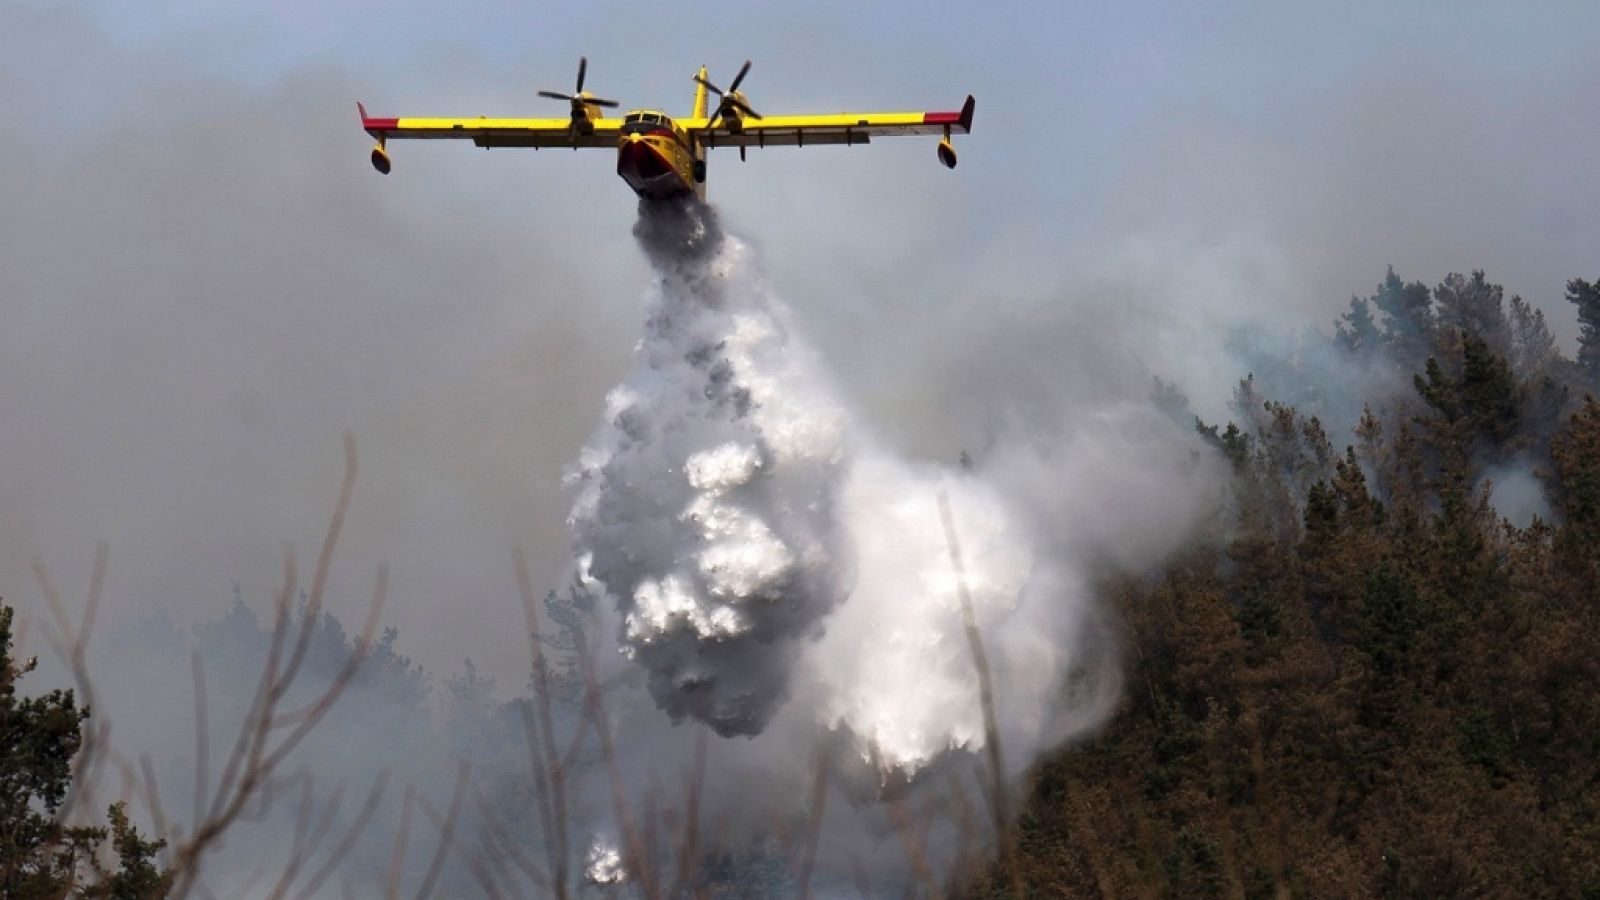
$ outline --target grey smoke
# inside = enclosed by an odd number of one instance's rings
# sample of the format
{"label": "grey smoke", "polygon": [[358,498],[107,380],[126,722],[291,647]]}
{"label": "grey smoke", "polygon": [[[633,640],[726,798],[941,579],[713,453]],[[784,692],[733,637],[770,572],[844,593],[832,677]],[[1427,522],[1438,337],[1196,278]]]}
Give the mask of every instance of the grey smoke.
{"label": "grey smoke", "polygon": [[575,480],[582,483],[571,525],[586,572],[612,598],[622,619],[621,646],[650,673],[649,690],[669,716],[693,715],[725,735],[758,733],[788,693],[789,670],[798,646],[836,602],[845,583],[833,520],[834,486],[844,459],[842,412],[822,398],[820,385],[807,384],[806,348],[790,341],[788,316],[751,277],[743,246],[725,237],[712,209],[696,203],[644,203],[635,232],[657,272],[632,375],[607,396],[606,424],[585,450]]}
{"label": "grey smoke", "polygon": [[[1068,701],[1061,693],[1068,674],[1103,676],[1111,657],[1089,627],[1093,609],[1085,574],[1093,560],[1112,559],[1134,566],[1181,542],[1207,503],[1184,485],[1213,474],[1188,453],[1182,428],[1149,412],[1110,410],[1077,423],[1055,448],[1000,434],[978,462],[965,468],[904,460],[881,445],[870,422],[853,415],[746,243],[724,232],[707,206],[645,204],[635,233],[658,275],[646,301],[633,372],[608,395],[602,424],[571,476],[579,489],[571,521],[581,573],[614,611],[618,648],[645,671],[654,701],[674,720],[690,715],[725,735],[758,735],[785,705],[788,726],[812,737],[834,729],[850,736],[846,765],[912,774],[949,753],[974,753],[985,746],[974,664],[964,638],[957,575],[936,511],[942,494],[954,510],[970,599],[998,686],[998,720],[1021,765],[1104,715],[1105,697]],[[1123,500],[1112,510],[1096,482]]]}

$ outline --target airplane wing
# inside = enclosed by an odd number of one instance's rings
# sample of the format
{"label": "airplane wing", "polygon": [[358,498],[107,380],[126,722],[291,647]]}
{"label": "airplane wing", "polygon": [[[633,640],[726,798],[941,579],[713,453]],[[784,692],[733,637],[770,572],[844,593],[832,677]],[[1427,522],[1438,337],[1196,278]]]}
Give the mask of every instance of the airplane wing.
{"label": "airplane wing", "polygon": [[571,118],[382,118],[369,116],[363,105],[358,103],[363,129],[380,142],[397,139],[454,139],[471,140],[479,147],[505,147],[616,148],[622,119],[597,118],[589,120],[583,131],[574,132]]}
{"label": "airplane wing", "polygon": [[895,135],[924,135],[965,134],[970,132],[975,104],[974,98],[969,95],[960,111],[935,112],[845,113],[816,115],[749,117],[741,118],[737,130],[718,120],[715,127],[706,128],[712,121],[679,120],[687,127],[700,132],[705,147],[751,147],[838,144],[850,145],[868,143],[872,137]]}

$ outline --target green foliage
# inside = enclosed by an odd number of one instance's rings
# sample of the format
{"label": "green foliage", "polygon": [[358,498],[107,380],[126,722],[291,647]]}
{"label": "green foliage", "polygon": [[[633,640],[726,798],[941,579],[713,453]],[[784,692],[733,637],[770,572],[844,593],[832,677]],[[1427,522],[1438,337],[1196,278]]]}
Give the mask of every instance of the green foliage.
{"label": "green foliage", "polygon": [[1371,311],[1372,305],[1370,301],[1352,296],[1349,311],[1341,315],[1341,319],[1336,325],[1336,339],[1344,350],[1354,355],[1366,357],[1380,351],[1383,337],[1382,333]]}
{"label": "green foliage", "polygon": [[1383,340],[1388,353],[1406,370],[1415,370],[1431,351],[1434,331],[1437,325],[1428,288],[1420,282],[1404,283],[1391,266],[1370,301],[1371,305],[1384,314]]}
{"label": "green foliage", "polygon": [[75,848],[62,846],[67,836],[51,815],[60,807],[71,784],[71,760],[81,747],[81,724],[89,712],[77,708],[72,691],[56,690],[35,698],[18,697],[16,682],[35,667],[36,660],[17,665],[11,656],[13,609],[0,604],[0,895],[17,898],[49,896],[69,883]]}
{"label": "green foliage", "polygon": [[1222,896],[1221,855],[1217,844],[1197,829],[1185,828],[1179,833],[1172,849],[1163,861],[1167,882],[1168,896],[1180,898],[1209,898]]}
{"label": "green foliage", "polygon": [[1507,318],[1510,331],[1510,345],[1509,354],[1518,378],[1527,379],[1546,373],[1558,356],[1555,339],[1548,329],[1543,311],[1534,308],[1519,296],[1514,295],[1511,299]]}
{"label": "green foliage", "polygon": [[1600,404],[1592,395],[1585,398],[1582,408],[1572,415],[1567,426],[1552,442],[1551,454],[1556,468],[1556,499],[1565,517],[1559,540],[1563,562],[1575,573],[1584,577],[1591,591],[1595,584],[1595,567],[1600,564]]}
{"label": "green foliage", "polygon": [[[112,844],[118,859],[118,868],[112,871],[97,870],[98,880],[82,888],[78,895],[86,900],[152,900],[166,896],[171,886],[171,873],[162,871],[154,860],[166,841],[145,841],[128,820],[124,804],[120,802],[110,807],[108,814]],[[105,830],[97,830],[100,839],[104,838]]]}
{"label": "green foliage", "polygon": [[1510,327],[1505,317],[1502,286],[1488,282],[1482,270],[1476,270],[1469,276],[1453,273],[1434,289],[1434,299],[1438,308],[1437,321],[1440,328],[1474,335],[1496,353],[1505,354],[1509,352],[1511,341]]}
{"label": "green foliage", "polygon": [[1576,361],[1588,376],[1591,384],[1600,386],[1600,279],[1592,282],[1579,278],[1573,278],[1567,284],[1566,299],[1576,306],[1580,326],[1579,347]]}
{"label": "green foliage", "polygon": [[122,803],[109,808],[110,834],[119,865],[110,871],[101,867],[97,854],[109,834],[105,828],[64,826],[57,819],[72,785],[72,761],[82,747],[82,727],[90,712],[77,706],[71,690],[55,690],[37,697],[18,697],[17,681],[35,667],[34,659],[20,665],[12,658],[14,609],[0,603],[0,896],[14,900],[57,900],[66,896],[110,900],[158,900],[166,894],[170,881],[152,860],[165,843],[145,841],[128,820]]}

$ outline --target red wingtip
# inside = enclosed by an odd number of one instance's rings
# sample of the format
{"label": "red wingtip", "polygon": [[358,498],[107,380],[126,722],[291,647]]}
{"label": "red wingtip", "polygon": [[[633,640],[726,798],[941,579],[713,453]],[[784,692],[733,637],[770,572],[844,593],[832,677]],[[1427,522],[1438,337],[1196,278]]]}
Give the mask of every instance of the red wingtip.
{"label": "red wingtip", "polygon": [[960,111],[930,112],[924,114],[924,123],[930,125],[942,125],[948,128],[954,127],[958,129],[957,133],[968,133],[972,123],[975,101],[972,95],[968,95]]}
{"label": "red wingtip", "polygon": [[382,139],[390,131],[398,128],[398,120],[394,118],[374,118],[369,116],[363,104],[359,100],[357,103],[358,111],[361,117],[363,129],[376,138]]}

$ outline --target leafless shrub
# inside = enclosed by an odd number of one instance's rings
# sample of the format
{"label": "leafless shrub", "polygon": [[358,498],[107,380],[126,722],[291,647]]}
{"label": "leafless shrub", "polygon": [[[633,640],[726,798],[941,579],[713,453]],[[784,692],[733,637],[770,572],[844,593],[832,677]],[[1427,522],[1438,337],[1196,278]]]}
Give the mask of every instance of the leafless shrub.
{"label": "leafless shrub", "polygon": [[1022,896],[1022,878],[1016,855],[1010,824],[1002,747],[998,726],[992,674],[973,610],[956,527],[947,495],[941,491],[938,498],[940,512],[952,565],[956,573],[964,627],[978,682],[984,727],[985,741],[991,779],[987,796],[1002,866],[1007,872],[1014,896]]}
{"label": "leafless shrub", "polygon": [[[344,437],[345,471],[297,628],[292,604],[299,586],[294,554],[285,549],[283,578],[275,599],[270,645],[259,681],[216,784],[210,778],[211,741],[204,667],[198,655],[192,658],[196,752],[193,806],[187,828],[175,821],[165,806],[154,766],[148,757],[141,758],[139,769],[122,762],[124,794],[138,794],[152,818],[155,836],[167,842],[161,860],[171,877],[169,898],[216,897],[202,878],[208,856],[236,824],[267,809],[284,789],[299,784],[294,833],[287,858],[273,870],[264,865],[249,873],[237,890],[248,891],[265,876],[273,878],[267,897],[309,899],[330,879],[370,823],[385,793],[390,774],[378,771],[359,811],[331,845],[327,845],[342,807],[343,789],[336,786],[319,804],[313,775],[303,772],[287,778],[280,773],[293,751],[321,724],[352,681],[372,647],[387,588],[387,568],[380,567],[364,624],[352,653],[330,682],[300,708],[284,709],[285,699],[299,682],[323,601],[338,539],[351,499],[358,470],[355,440]],[[53,625],[45,637],[70,670],[83,705],[94,709],[98,696],[87,664],[89,644],[104,591],[108,552],[104,544],[97,547],[88,597],[80,617],[74,622],[42,561],[34,563],[34,573],[49,608]],[[104,715],[92,717],[85,728],[71,789],[55,815],[63,823],[83,809],[92,807],[105,764],[114,757],[109,748],[109,722]],[[466,781],[463,770],[430,871],[414,897],[425,899],[435,885]]]}
{"label": "leafless shrub", "polygon": [[[600,671],[592,639],[580,632],[572,660],[581,676],[580,710],[569,735],[558,735],[551,671],[526,561],[519,551],[513,559],[527,626],[532,698],[516,705],[522,721],[539,841],[536,851],[511,832],[462,763],[444,813],[414,787],[406,787],[388,866],[374,886],[387,899],[427,900],[439,886],[448,858],[456,857],[486,897],[574,897],[585,866],[575,856],[573,835],[574,771],[587,745],[595,751],[610,789],[610,803],[631,888],[647,900],[706,896],[699,868],[727,834],[727,822],[703,822],[709,737],[699,729],[681,795],[656,785],[638,808],[629,795],[607,709],[607,693],[624,682]],[[388,771],[374,773],[362,804],[346,826],[336,827],[345,803],[342,787],[321,794],[311,772],[283,773],[290,755],[327,717],[372,649],[387,586],[387,571],[380,568],[355,649],[335,676],[301,707],[284,708],[302,674],[358,470],[354,441],[345,438],[345,471],[298,622],[292,606],[300,588],[295,556],[286,549],[266,661],[241,725],[215,778],[206,670],[198,653],[191,657],[195,735],[194,797],[184,825],[166,807],[151,759],[121,766],[125,793],[137,793],[150,813],[156,836],[170,842],[162,860],[173,876],[171,898],[216,897],[203,878],[209,856],[231,829],[287,798],[296,816],[286,858],[249,872],[246,890],[262,886],[271,900],[308,900],[331,883],[377,813],[391,780]],[[972,608],[956,525],[946,496],[939,503],[982,708],[987,768],[975,806],[959,770],[948,770],[945,789],[887,790],[879,800],[909,865],[914,894],[936,899],[982,862],[984,806],[1015,894],[1021,897],[1021,877],[1013,843],[992,673]],[[86,706],[97,698],[87,665],[88,645],[104,590],[107,550],[97,548],[87,601],[75,622],[41,562],[33,570],[51,610],[50,644],[69,667]],[[802,821],[775,823],[798,897],[811,897],[832,774],[829,751],[820,744]],[[108,721],[101,715],[86,729],[73,787],[59,813],[62,820],[92,803],[110,754]],[[411,889],[403,885],[417,811],[437,832],[422,879]],[[946,866],[933,861],[929,838],[941,820],[954,829],[957,850]],[[850,872],[860,897],[877,896],[861,859],[850,853]],[[478,826],[475,842],[462,839],[461,818],[470,797]],[[339,879],[339,890],[352,897],[356,887]]]}

